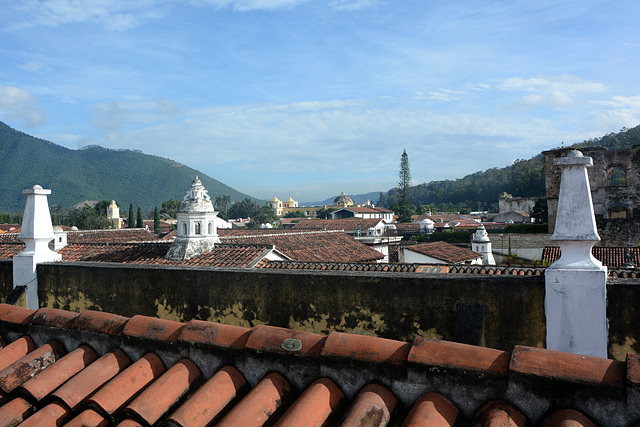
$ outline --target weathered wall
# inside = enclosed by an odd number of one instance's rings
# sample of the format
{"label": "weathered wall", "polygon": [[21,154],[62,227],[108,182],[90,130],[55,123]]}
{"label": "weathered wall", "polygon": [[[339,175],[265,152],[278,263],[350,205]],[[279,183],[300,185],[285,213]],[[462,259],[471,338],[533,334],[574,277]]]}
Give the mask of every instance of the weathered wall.
{"label": "weathered wall", "polygon": [[10,294],[12,290],[13,286],[12,267],[12,261],[8,260],[0,260],[0,302],[4,302]]}
{"label": "weathered wall", "polygon": [[510,350],[515,344],[538,346],[544,345],[544,279],[540,277],[436,274],[390,274],[355,272],[259,271],[252,270],[177,268],[69,263],[38,265],[40,305],[75,311],[90,309],[108,311],[127,316],[141,314],[179,320],[202,319],[250,327],[263,323],[326,334],[332,331],[354,332],[410,341],[417,335],[452,340],[458,305],[463,304],[485,304],[484,346]]}
{"label": "weathered wall", "polygon": [[490,232],[489,236],[492,243],[492,252],[495,254],[507,255],[509,251],[509,238],[511,241],[511,253],[521,258],[531,260],[540,260],[542,256],[542,251],[545,246],[554,245],[558,245],[550,239],[551,235],[547,234],[530,234],[526,233],[518,234],[507,233],[499,234]]}

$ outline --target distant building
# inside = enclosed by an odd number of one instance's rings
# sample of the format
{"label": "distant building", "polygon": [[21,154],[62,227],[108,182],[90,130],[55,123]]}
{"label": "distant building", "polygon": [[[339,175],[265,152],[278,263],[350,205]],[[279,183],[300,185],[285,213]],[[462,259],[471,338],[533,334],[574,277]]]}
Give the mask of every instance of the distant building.
{"label": "distant building", "polygon": [[332,212],[332,219],[358,218],[369,219],[382,219],[389,222],[393,221],[394,212],[385,208],[367,207],[349,207],[336,210],[337,211]]}
{"label": "distant building", "polygon": [[499,213],[501,214],[510,212],[519,211],[529,212],[534,206],[537,198],[529,197],[514,197],[510,194],[503,192],[499,197]]}
{"label": "distant building", "polygon": [[107,216],[109,220],[112,224],[113,228],[120,229],[123,227],[123,220],[120,216],[119,208],[115,201],[116,200],[112,200],[110,205],[107,209]]}
{"label": "distant building", "polygon": [[346,195],[344,191],[343,190],[339,196],[335,198],[333,203],[334,207],[346,207],[353,206],[354,202],[352,198]]}
{"label": "distant building", "polygon": [[481,225],[476,229],[476,233],[473,235],[471,243],[472,245],[472,251],[482,255],[484,265],[495,265],[496,263],[492,253],[492,246],[491,241],[488,236],[485,226]]}
{"label": "distant building", "polygon": [[433,242],[407,246],[399,246],[399,262],[404,263],[431,264],[459,264],[482,265],[483,261],[482,255],[473,251],[444,242]]}

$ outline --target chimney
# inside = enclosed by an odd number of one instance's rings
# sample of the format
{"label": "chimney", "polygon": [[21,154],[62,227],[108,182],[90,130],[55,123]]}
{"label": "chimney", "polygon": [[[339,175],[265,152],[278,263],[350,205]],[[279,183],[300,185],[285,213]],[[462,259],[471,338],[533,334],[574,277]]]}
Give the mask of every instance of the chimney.
{"label": "chimney", "polygon": [[26,249],[13,257],[13,287],[26,286],[26,308],[39,309],[38,301],[36,267],[37,263],[60,261],[61,255],[49,249],[49,243],[55,238],[48,206],[47,195],[51,194],[51,190],[47,190],[38,185],[34,185],[31,189],[23,190],[23,194],[27,195],[21,231],[18,237],[26,243]]}

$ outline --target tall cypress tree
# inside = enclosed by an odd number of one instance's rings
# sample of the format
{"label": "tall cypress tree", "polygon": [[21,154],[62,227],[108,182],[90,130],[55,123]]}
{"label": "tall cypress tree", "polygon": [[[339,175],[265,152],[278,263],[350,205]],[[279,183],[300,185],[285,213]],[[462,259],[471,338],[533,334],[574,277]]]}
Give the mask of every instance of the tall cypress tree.
{"label": "tall cypress tree", "polygon": [[158,235],[161,233],[161,229],[159,213],[158,207],[156,206],[154,210],[154,232],[157,236]]}
{"label": "tall cypress tree", "polygon": [[398,185],[399,189],[398,194],[399,195],[397,207],[398,221],[401,222],[411,222],[411,206],[409,202],[409,196],[411,176],[408,156],[405,148],[401,157],[399,176],[399,180]]}
{"label": "tall cypress tree", "polygon": [[144,224],[142,212],[141,207],[138,207],[137,213],[137,217],[136,228],[144,228]]}
{"label": "tall cypress tree", "polygon": [[128,223],[127,228],[135,228],[135,227],[134,206],[133,206],[132,202],[129,207],[128,219]]}

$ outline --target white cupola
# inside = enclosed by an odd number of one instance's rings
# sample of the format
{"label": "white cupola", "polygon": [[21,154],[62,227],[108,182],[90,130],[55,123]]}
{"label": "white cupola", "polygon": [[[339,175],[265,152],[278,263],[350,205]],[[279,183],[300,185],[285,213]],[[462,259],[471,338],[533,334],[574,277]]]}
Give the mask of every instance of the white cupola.
{"label": "white cupola", "polygon": [[487,232],[484,226],[480,225],[477,229],[472,239],[472,251],[482,255],[483,259],[483,265],[495,265],[496,263],[494,258],[492,254],[491,241],[488,236]]}
{"label": "white cupola", "polygon": [[216,243],[220,243],[217,233],[216,223],[217,215],[207,191],[200,180],[196,176],[186,193],[177,216],[177,228],[178,236],[167,253],[166,258],[173,260],[186,260],[202,254],[211,251]]}

